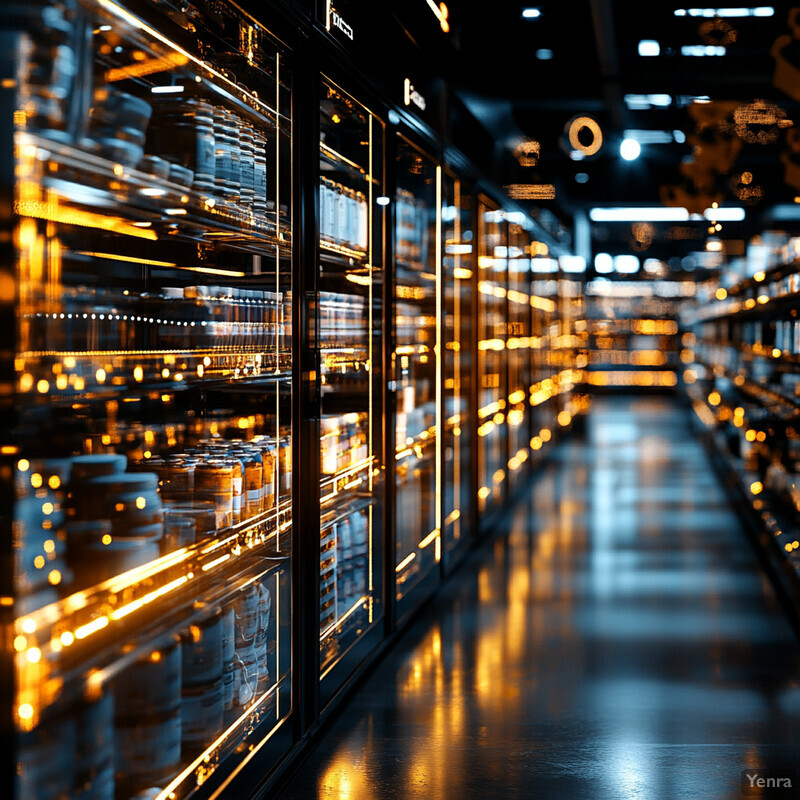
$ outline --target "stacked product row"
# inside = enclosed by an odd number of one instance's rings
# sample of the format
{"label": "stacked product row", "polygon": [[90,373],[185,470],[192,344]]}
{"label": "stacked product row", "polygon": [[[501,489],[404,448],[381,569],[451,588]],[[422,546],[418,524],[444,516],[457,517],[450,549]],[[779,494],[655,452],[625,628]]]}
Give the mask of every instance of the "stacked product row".
{"label": "stacked product row", "polygon": [[215,604],[197,603],[193,623],[155,648],[128,649],[124,657],[125,666],[109,682],[96,689],[93,696],[72,705],[59,716],[22,737],[17,757],[17,797],[33,800],[50,800],[75,796],[89,800],[112,800],[116,797],[153,799],[178,773],[181,763],[203,751],[242,713],[270,688],[270,638],[273,580],[268,576],[237,588],[231,599]]}

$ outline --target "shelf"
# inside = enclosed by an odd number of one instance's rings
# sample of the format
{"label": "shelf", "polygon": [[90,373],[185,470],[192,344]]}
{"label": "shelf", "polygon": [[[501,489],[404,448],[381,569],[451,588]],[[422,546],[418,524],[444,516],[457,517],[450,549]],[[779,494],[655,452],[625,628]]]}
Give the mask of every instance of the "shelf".
{"label": "shelf", "polygon": [[727,296],[741,294],[751,289],[762,287],[789,276],[800,271],[800,261],[796,260],[787,264],[778,265],[763,272],[763,280],[759,281],[752,277],[743,280],[727,289]]}
{"label": "shelf", "polygon": [[366,262],[368,258],[368,253],[359,249],[352,248],[340,243],[324,240],[320,240],[319,244],[321,256],[337,256],[341,259],[348,259],[347,262],[336,261],[346,266],[351,266],[353,261]]}
{"label": "shelf", "polygon": [[800,538],[797,510],[787,496],[762,487],[760,474],[745,470],[742,461],[732,453],[711,409],[697,386],[693,385],[686,388],[699,421],[707,431],[717,457],[723,462],[725,479],[732,485],[759,525],[759,543],[769,549],[768,555],[778,559],[777,563],[787,568],[795,583],[795,594],[800,576],[800,549],[796,544]]}
{"label": "shelf", "polygon": [[793,415],[800,412],[800,397],[793,398],[775,389],[764,385],[726,369],[721,365],[712,365],[710,361],[695,356],[695,362],[703,367],[714,376],[722,376],[728,379],[741,391],[762,404],[769,403],[776,403],[782,406],[788,412]]}
{"label": "shelf", "polygon": [[418,459],[430,458],[433,454],[431,450],[435,450],[437,432],[434,426],[412,437],[407,437],[403,444],[396,444],[395,460],[399,462],[415,454]]}
{"label": "shelf", "polygon": [[329,509],[321,515],[321,530],[325,531],[330,529],[335,525],[347,518],[376,504],[376,499],[373,497],[363,497],[349,503],[345,512],[338,509]]}
{"label": "shelf", "polygon": [[[21,666],[20,690],[31,703],[31,692],[38,692],[37,708],[41,709],[67,693],[73,683],[77,690],[85,676],[102,669],[104,681],[128,662],[119,659],[119,649],[141,638],[143,648],[157,636],[165,636],[162,621],[169,618],[171,627],[184,628],[197,600],[209,604],[221,602],[238,589],[237,581],[250,580],[259,568],[264,574],[288,560],[288,555],[280,554],[291,527],[291,502],[285,499],[278,507],[216,532],[211,536],[153,561],[73,593],[63,599],[40,608],[15,621],[15,635],[25,640],[17,656]],[[39,648],[42,662],[54,678],[57,674],[57,690],[36,671],[32,686],[26,684],[25,656],[33,648]]]}
{"label": "shelf", "polygon": [[711,339],[705,337],[696,339],[700,344],[710,347],[729,348],[744,356],[762,358],[777,366],[795,366],[800,365],[800,354],[795,354],[782,351],[774,352],[778,349],[758,344],[750,344],[742,342],[737,343],[729,341]]}
{"label": "shelf", "polygon": [[[57,404],[94,400],[103,400],[129,391],[169,393],[201,387],[204,391],[229,388],[233,386],[257,386],[290,380],[289,353],[283,352],[278,354],[260,351],[210,349],[177,351],[30,351],[17,354],[18,369],[23,372],[20,382],[20,393],[39,399],[44,395]],[[39,384],[42,379],[49,385],[43,393]],[[53,370],[54,365],[61,365],[62,371],[57,376]],[[133,402],[133,396],[128,395],[123,401]]]}
{"label": "shelf", "polygon": [[[276,227],[275,210],[258,217],[213,195],[170,182],[79,149],[28,132],[16,132],[15,140],[25,171],[31,174],[34,161],[57,165],[59,171],[42,177],[42,191],[31,197],[21,197],[14,205],[20,215],[123,234],[142,240],[155,242],[164,237],[194,242],[222,244],[260,255],[267,251],[279,251],[283,257],[290,258],[291,238],[288,222]],[[244,277],[244,273],[199,266],[180,267],[171,263],[170,270],[221,277]],[[101,185],[94,187],[68,179],[71,169],[79,179],[92,178]],[[163,262],[155,261],[154,266],[164,267]]]}
{"label": "shelf", "polygon": [[343,169],[346,173],[367,184],[371,182],[377,186],[377,181],[371,177],[366,169],[356,162],[348,158],[322,141],[320,141],[320,158],[324,160],[340,169]]}
{"label": "shelf", "polygon": [[370,467],[377,468],[378,460],[373,455],[372,459],[367,458],[329,475],[323,474],[320,480],[320,501],[323,508],[339,500],[344,496],[358,495],[357,489],[364,490],[368,484]]}

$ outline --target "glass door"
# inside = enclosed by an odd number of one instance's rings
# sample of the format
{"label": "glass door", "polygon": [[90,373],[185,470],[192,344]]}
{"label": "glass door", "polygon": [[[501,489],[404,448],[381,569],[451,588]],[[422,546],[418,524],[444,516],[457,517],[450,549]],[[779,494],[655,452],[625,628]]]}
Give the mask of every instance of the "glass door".
{"label": "glass door", "polygon": [[466,191],[459,179],[446,172],[443,176],[443,186],[441,211],[443,244],[442,289],[444,302],[443,319],[443,388],[442,433],[444,453],[442,527],[446,557],[464,549],[469,541],[471,529],[471,447],[472,425],[470,407],[473,376],[472,347],[474,284],[474,205],[472,195]]}
{"label": "glass door", "polygon": [[441,224],[437,210],[441,202],[441,170],[432,160],[404,138],[398,135],[395,253],[394,324],[394,374],[396,405],[395,423],[396,537],[395,565],[398,617],[415,602],[410,598],[417,586],[435,584],[435,568],[442,556],[439,523],[441,516],[441,475],[438,466],[442,451],[440,408],[441,375],[438,354],[441,350]]}
{"label": "glass door", "polygon": [[32,5],[19,45],[14,144],[16,160],[17,350],[15,355],[18,416],[14,506],[16,795],[25,798],[203,797],[241,777],[254,757],[276,759],[290,734],[283,723],[291,710],[292,363],[290,56],[269,33],[228,6],[216,6],[213,18],[194,12],[192,44],[174,44],[166,34],[169,18],[142,19],[114,2]]}
{"label": "glass door", "polygon": [[537,458],[548,448],[556,430],[558,410],[559,340],[558,304],[559,298],[558,261],[550,256],[547,244],[534,240],[530,243],[531,263],[531,291],[530,300],[532,311],[532,379],[529,388],[529,401],[533,414],[533,426],[530,446],[532,455]]}
{"label": "glass door", "polygon": [[500,507],[505,496],[508,444],[507,409],[508,383],[506,349],[508,336],[507,325],[507,272],[508,266],[506,232],[503,212],[482,196],[479,200],[478,227],[478,405],[478,482],[478,507],[481,512]]}
{"label": "glass door", "polygon": [[507,415],[509,442],[508,474],[513,489],[517,486],[525,474],[523,466],[529,457],[529,447],[531,416],[528,400],[528,390],[531,380],[530,358],[531,308],[529,273],[530,262],[529,235],[521,223],[509,223],[508,262],[508,329],[507,352],[509,378],[508,411]]}
{"label": "glass door", "polygon": [[320,119],[319,253],[320,257],[319,340],[321,363],[320,497],[321,509],[320,548],[320,649],[321,675],[324,679],[340,661],[382,618],[383,525],[382,371],[383,211],[384,191],[383,178],[384,126],[370,111],[326,79],[321,86]]}

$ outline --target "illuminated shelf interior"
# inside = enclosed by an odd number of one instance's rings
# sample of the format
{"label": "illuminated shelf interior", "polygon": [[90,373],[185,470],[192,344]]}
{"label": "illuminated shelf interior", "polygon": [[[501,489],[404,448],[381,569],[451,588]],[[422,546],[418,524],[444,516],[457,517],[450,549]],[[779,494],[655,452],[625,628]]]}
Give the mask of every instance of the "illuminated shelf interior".
{"label": "illuminated shelf interior", "polygon": [[[127,234],[151,241],[159,240],[159,225],[180,222],[179,237],[194,240],[223,242],[227,245],[257,245],[260,254],[266,245],[289,251],[290,241],[288,222],[282,222],[276,231],[274,210],[259,217],[214,196],[158,178],[138,170],[29,132],[16,131],[15,144],[21,159],[22,174],[33,180],[43,171],[42,186],[24,184],[14,207],[20,215],[87,227],[95,227]],[[105,179],[106,188],[90,188],[63,178],[64,168]],[[81,211],[81,207],[94,208],[101,202],[115,208],[115,216]],[[126,213],[130,220],[133,230],[124,227],[124,218],[113,228],[114,220]],[[190,235],[188,228],[197,232]]]}

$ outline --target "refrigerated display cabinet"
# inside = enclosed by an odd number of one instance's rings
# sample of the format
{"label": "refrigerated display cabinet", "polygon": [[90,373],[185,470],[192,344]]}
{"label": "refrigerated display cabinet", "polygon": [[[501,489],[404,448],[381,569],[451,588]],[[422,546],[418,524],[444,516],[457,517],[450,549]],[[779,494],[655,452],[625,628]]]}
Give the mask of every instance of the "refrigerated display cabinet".
{"label": "refrigerated display cabinet", "polygon": [[441,351],[443,360],[442,417],[443,464],[441,468],[443,488],[441,522],[445,556],[448,568],[463,553],[470,543],[474,516],[471,492],[472,478],[472,439],[474,424],[471,413],[473,382],[474,250],[474,199],[461,180],[447,170],[442,177],[441,221],[442,255],[443,332],[444,345]]}
{"label": "refrigerated display cabinet", "polygon": [[441,335],[441,236],[439,208],[441,196],[441,167],[409,141],[398,134],[396,145],[395,272],[394,276],[393,363],[395,398],[395,563],[397,608],[399,617],[413,606],[420,594],[415,592],[416,586],[435,585],[434,569],[441,559],[441,539],[439,525],[441,510],[441,393],[442,383],[440,353]]}
{"label": "refrigerated display cabinet", "polygon": [[557,261],[548,255],[547,246],[535,239],[531,244],[531,263],[532,273],[531,292],[532,322],[532,381],[529,387],[529,401],[532,411],[532,434],[530,442],[531,453],[534,457],[547,450],[557,428],[559,393],[558,377],[560,366],[556,353],[559,340],[559,321],[558,317],[559,287]]}
{"label": "refrigerated display cabinet", "polygon": [[530,456],[531,420],[531,408],[528,401],[529,389],[531,381],[531,314],[532,310],[530,294],[530,235],[520,220],[508,223],[508,306],[506,357],[508,364],[508,381],[507,414],[509,444],[507,470],[511,489],[517,488],[525,478],[525,472],[522,468]]}
{"label": "refrigerated display cabinet", "polygon": [[287,745],[291,696],[292,354],[292,280],[290,52],[266,30],[228,4],[180,12],[169,4],[138,4],[136,12],[109,0],[64,1],[13,6],[3,14],[4,75],[16,75],[3,99],[14,129],[3,158],[14,164],[13,208],[2,221],[12,235],[16,303],[13,357],[15,420],[4,454],[13,454],[13,600],[15,796],[29,798],[213,797],[236,779],[241,790],[262,780],[251,761],[278,757]]}
{"label": "refrigerated display cabinet", "polygon": [[385,137],[383,123],[363,105],[326,78],[321,85],[320,114],[319,253],[319,346],[321,369],[320,477],[320,664],[324,700],[343,680],[332,673],[356,644],[370,633],[376,634],[383,617],[383,467],[382,420],[383,398],[382,336],[383,314],[383,207],[377,201],[384,198],[383,167]]}
{"label": "refrigerated display cabinet", "polygon": [[478,205],[478,338],[477,351],[478,403],[478,508],[480,512],[499,508],[506,494],[508,439],[507,412],[508,383],[507,342],[508,301],[507,296],[508,270],[507,243],[507,228],[502,210],[482,195]]}

